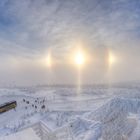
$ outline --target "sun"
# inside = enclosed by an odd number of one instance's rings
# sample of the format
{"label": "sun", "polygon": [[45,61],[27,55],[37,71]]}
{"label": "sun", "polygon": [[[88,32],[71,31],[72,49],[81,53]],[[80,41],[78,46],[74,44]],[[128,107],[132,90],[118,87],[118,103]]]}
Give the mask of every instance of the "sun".
{"label": "sun", "polygon": [[47,67],[51,67],[52,65],[52,58],[50,53],[49,53],[46,58],[46,61]]}
{"label": "sun", "polygon": [[109,53],[109,64],[112,65],[116,62],[116,57],[111,53]]}
{"label": "sun", "polygon": [[78,50],[75,55],[75,63],[77,66],[81,66],[84,65],[85,61],[85,57],[84,53],[80,50]]}

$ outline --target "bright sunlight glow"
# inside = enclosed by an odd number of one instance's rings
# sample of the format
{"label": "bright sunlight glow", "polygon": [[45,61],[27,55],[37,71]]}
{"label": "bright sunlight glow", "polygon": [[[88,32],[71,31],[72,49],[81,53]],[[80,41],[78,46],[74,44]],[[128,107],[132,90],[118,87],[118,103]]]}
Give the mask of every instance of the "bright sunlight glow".
{"label": "bright sunlight glow", "polygon": [[109,53],[109,65],[113,65],[116,61],[116,60],[115,56],[111,53]]}
{"label": "bright sunlight glow", "polygon": [[75,55],[75,64],[78,66],[80,66],[84,64],[85,62],[85,57],[82,51],[79,50]]}
{"label": "bright sunlight glow", "polygon": [[47,58],[46,59],[47,66],[50,67],[52,66],[52,61],[51,54],[48,54]]}

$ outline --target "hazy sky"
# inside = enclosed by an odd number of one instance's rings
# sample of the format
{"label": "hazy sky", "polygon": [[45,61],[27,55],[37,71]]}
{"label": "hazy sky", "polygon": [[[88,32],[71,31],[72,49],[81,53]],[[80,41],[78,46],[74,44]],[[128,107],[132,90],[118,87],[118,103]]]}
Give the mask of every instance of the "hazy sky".
{"label": "hazy sky", "polygon": [[[44,84],[69,84],[75,84],[79,76],[77,69],[66,61],[67,57],[71,55],[72,51],[78,42],[80,42],[89,55],[91,60],[100,60],[95,63],[92,61],[84,66],[81,73],[81,80],[83,84],[131,81],[140,81],[140,6],[140,0],[0,0],[0,85],[9,84],[25,85]],[[111,51],[116,59],[116,62],[109,69],[106,63],[107,51]],[[54,61],[54,66],[48,69],[45,63],[47,55],[51,50],[51,55]]]}

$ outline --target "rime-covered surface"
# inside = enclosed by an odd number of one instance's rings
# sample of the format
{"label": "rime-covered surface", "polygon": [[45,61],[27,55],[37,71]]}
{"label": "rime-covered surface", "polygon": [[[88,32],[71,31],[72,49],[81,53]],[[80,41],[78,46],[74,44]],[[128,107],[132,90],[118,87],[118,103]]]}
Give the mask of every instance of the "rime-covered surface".
{"label": "rime-covered surface", "polygon": [[6,88],[0,89],[0,104],[8,101],[15,100],[17,101],[17,106],[16,110],[12,110],[2,114],[0,114],[0,140],[9,139],[16,140],[16,135],[21,135],[18,137],[22,137],[22,135],[26,135],[25,131],[26,132],[32,134],[27,130],[32,130],[34,132],[33,139],[31,134],[30,140],[35,139],[43,139],[44,138],[50,140],[102,140],[140,140],[140,92],[139,88],[131,87],[120,88],[118,87],[111,88],[101,87],[85,87],[81,90],[81,94],[76,94],[76,88],[72,87],[33,87],[31,88]]}

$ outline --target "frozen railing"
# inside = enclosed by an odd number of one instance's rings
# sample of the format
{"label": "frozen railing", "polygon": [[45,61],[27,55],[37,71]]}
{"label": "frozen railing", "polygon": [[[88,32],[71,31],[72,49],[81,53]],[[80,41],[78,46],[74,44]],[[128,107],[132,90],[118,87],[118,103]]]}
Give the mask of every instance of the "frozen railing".
{"label": "frozen railing", "polygon": [[55,131],[51,131],[44,123],[45,122],[41,121],[39,123],[32,125],[33,130],[35,131],[37,135],[42,139],[40,140],[74,140],[74,138],[69,127],[70,126],[66,126],[56,129]]}
{"label": "frozen railing", "polygon": [[48,126],[46,126],[41,122],[38,123],[33,125],[32,127],[33,129],[36,133],[41,139],[42,140],[51,140],[52,136],[50,130],[46,127]]}
{"label": "frozen railing", "polygon": [[69,127],[70,126],[66,126],[62,127],[54,131],[53,134],[54,135],[56,139],[54,140],[74,140],[73,134],[72,133]]}
{"label": "frozen railing", "polygon": [[[34,124],[30,126],[30,128],[32,128],[35,132],[38,137],[42,140],[75,140],[70,128],[69,125],[59,128],[53,131],[49,129],[43,121],[41,121],[39,122]],[[23,129],[19,130],[22,131]],[[24,128],[24,130],[25,129],[27,128]],[[27,129],[28,128],[29,128],[28,126]]]}
{"label": "frozen railing", "polygon": [[42,140],[54,140],[55,136],[53,135],[51,130],[43,123],[45,122],[40,121],[40,125],[42,134]]}

